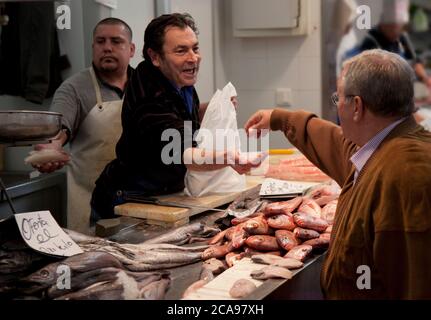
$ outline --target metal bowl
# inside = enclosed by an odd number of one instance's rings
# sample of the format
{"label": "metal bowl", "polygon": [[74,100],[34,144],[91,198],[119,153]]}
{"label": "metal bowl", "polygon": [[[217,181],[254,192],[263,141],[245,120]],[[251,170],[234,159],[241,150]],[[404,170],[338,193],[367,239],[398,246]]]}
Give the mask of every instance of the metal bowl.
{"label": "metal bowl", "polygon": [[62,114],[54,112],[38,111],[14,110],[12,111],[0,111],[0,142],[34,141],[52,138],[58,134],[61,129],[61,120]]}

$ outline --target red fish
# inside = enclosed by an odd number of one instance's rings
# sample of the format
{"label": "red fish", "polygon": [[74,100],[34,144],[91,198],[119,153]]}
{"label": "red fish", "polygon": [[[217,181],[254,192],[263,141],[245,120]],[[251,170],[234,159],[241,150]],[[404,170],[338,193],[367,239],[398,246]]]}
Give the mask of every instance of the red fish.
{"label": "red fish", "polygon": [[303,245],[299,245],[291,249],[284,257],[287,258],[292,258],[303,262],[311,253],[313,248],[311,245],[301,244]]}
{"label": "red fish", "polygon": [[275,256],[280,256],[282,255],[280,251],[274,251],[264,252],[258,251],[247,246],[244,246],[244,252],[247,257],[250,257],[254,255],[266,254],[277,255]]}
{"label": "red fish", "polygon": [[235,249],[238,249],[242,247],[246,240],[248,236],[248,234],[244,229],[242,224],[235,226],[233,231],[232,234],[232,244]]}
{"label": "red fish", "polygon": [[243,228],[248,234],[253,235],[268,235],[270,232],[270,228],[269,228],[267,220],[262,216],[260,217],[254,218],[244,222]]}
{"label": "red fish", "polygon": [[245,253],[244,252],[240,253],[236,252],[231,252],[226,255],[225,259],[228,266],[231,267],[238,261],[242,259],[245,255]]}
{"label": "red fish", "polygon": [[306,240],[318,238],[320,236],[319,232],[315,231],[316,230],[305,229],[298,227],[294,229],[293,234],[294,232],[295,237]]}
{"label": "red fish", "polygon": [[324,220],[313,216],[311,216],[305,213],[300,212],[295,214],[294,214],[293,218],[296,225],[300,227],[305,229],[309,229],[317,231],[320,233],[324,232],[327,228],[329,224]]}
{"label": "red fish", "polygon": [[330,239],[329,239],[325,236],[326,237],[321,237],[314,239],[306,241],[302,244],[312,246],[313,249],[325,249],[329,247],[329,245]]}
{"label": "red fish", "polygon": [[246,243],[248,246],[254,249],[264,251],[278,251],[279,247],[276,238],[272,236],[264,235],[255,235],[247,238]]}
{"label": "red fish", "polygon": [[322,210],[321,214],[321,218],[325,220],[330,224],[333,224],[335,216],[338,200],[332,200],[334,201],[330,201]]}
{"label": "red fish", "polygon": [[293,230],[296,226],[293,219],[293,215],[289,213],[288,215],[284,214],[278,215],[268,218],[268,224],[271,228],[276,229]]}
{"label": "red fish", "polygon": [[255,218],[263,215],[263,212],[257,212],[249,216],[241,218],[237,218],[237,217],[232,219],[231,222],[232,225],[235,226],[242,223],[247,221],[253,218]]}
{"label": "red fish", "polygon": [[298,212],[302,212],[310,215],[311,216],[318,218],[321,218],[321,207],[313,200],[309,198],[304,198],[302,203],[298,210]]}
{"label": "red fish", "polygon": [[285,230],[277,230],[275,234],[277,242],[279,246],[288,251],[292,249],[294,247],[298,245],[298,242],[293,233],[293,232]]}
{"label": "red fish", "polygon": [[202,260],[206,260],[212,258],[221,258],[226,256],[226,254],[234,250],[234,247],[233,247],[231,242],[230,242],[220,246],[212,246],[206,249],[202,254]]}
{"label": "red fish", "polygon": [[302,197],[297,197],[295,198],[287,201],[277,202],[269,204],[265,207],[264,212],[265,216],[268,217],[281,214],[285,214],[292,213],[302,202]]}

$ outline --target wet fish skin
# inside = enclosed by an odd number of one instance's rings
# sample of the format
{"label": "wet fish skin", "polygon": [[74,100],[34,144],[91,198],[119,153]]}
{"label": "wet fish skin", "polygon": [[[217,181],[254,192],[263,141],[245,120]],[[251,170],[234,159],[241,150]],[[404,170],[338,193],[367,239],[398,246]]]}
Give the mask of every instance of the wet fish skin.
{"label": "wet fish skin", "polygon": [[246,257],[252,257],[253,255],[264,254],[270,254],[278,256],[281,256],[281,252],[279,250],[275,251],[266,251],[268,252],[259,251],[255,249],[251,248],[247,246],[245,246],[244,249],[244,253]]}
{"label": "wet fish skin", "polygon": [[221,258],[226,256],[226,254],[234,250],[234,248],[232,244],[232,242],[229,242],[225,244],[220,246],[213,246],[205,250],[202,254],[202,260],[206,260],[212,258]]}
{"label": "wet fish skin", "polygon": [[260,280],[274,279],[275,278],[290,279],[293,277],[293,273],[289,270],[285,268],[273,266],[269,266],[263,268],[259,270],[256,270],[251,272],[251,276],[253,279]]}
{"label": "wet fish skin", "polygon": [[53,285],[57,280],[58,275],[57,270],[60,265],[66,265],[70,268],[72,275],[76,272],[85,272],[106,267],[113,267],[123,269],[123,265],[113,256],[107,253],[101,252],[84,252],[84,253],[73,256],[59,262],[52,263],[37,271],[22,279],[21,282],[29,284],[35,290],[45,289]]}
{"label": "wet fish skin", "polygon": [[262,216],[254,218],[253,218],[245,222],[243,228],[249,235],[266,235],[270,234],[270,228],[266,219]]}
{"label": "wet fish skin", "polygon": [[235,232],[237,226],[232,226],[234,227],[231,227],[226,230],[226,234],[225,234],[224,238],[229,241],[232,241],[234,232]]}
{"label": "wet fish skin", "polygon": [[199,222],[177,228],[171,231],[164,234],[148,240],[143,243],[148,244],[163,243],[174,244],[184,244],[189,240],[192,235],[198,235],[205,230],[205,225]]}
{"label": "wet fish skin", "polygon": [[321,207],[312,199],[304,197],[301,205],[298,209],[298,212],[301,212],[317,218],[321,218]]}
{"label": "wet fish skin", "polygon": [[101,242],[105,242],[103,241],[109,242],[109,241],[99,237],[95,237],[86,235],[69,229],[63,228],[63,229],[72,239],[74,241],[78,243],[85,242],[91,243],[92,242],[96,243]]}
{"label": "wet fish skin", "polygon": [[123,288],[121,284],[114,282],[102,282],[97,284],[89,289],[81,290],[67,294],[54,299],[57,300],[124,300],[123,295]]}
{"label": "wet fish skin", "polygon": [[312,250],[319,249],[327,249],[329,245],[330,239],[324,238],[325,237],[321,237],[313,239],[304,242],[303,244],[305,245],[309,245],[314,249]]}
{"label": "wet fish skin", "polygon": [[316,202],[320,207],[324,207],[327,204],[333,200],[338,199],[341,190],[339,187],[337,188],[327,185],[323,185],[325,186],[318,186],[314,188],[312,188],[309,192],[308,191],[306,196],[316,201]]}
{"label": "wet fish skin", "polygon": [[319,238],[326,239],[330,241],[331,237],[331,233],[329,233],[325,232],[325,233],[320,234]]}
{"label": "wet fish skin", "polygon": [[289,258],[283,258],[279,256],[269,255],[270,254],[262,255],[255,255],[251,257],[252,261],[256,263],[271,265],[272,265],[289,269],[297,269],[303,267],[303,263],[300,261],[295,259]]}
{"label": "wet fish skin", "polygon": [[279,250],[279,247],[276,238],[272,236],[262,235],[254,235],[256,236],[251,236],[247,238],[246,242],[247,246],[260,251],[260,250],[265,251],[275,251]]}
{"label": "wet fish skin", "polygon": [[7,274],[19,272],[26,271],[32,268],[32,266],[44,260],[51,260],[31,250],[23,249],[25,250],[15,250],[11,251],[0,249],[0,274]]}
{"label": "wet fish skin", "polygon": [[248,234],[246,230],[244,230],[243,224],[242,224],[235,226],[233,231],[232,234],[232,246],[236,249],[237,249],[241,248],[244,244],[248,236]]}
{"label": "wet fish skin", "polygon": [[203,265],[202,268],[200,276],[200,280],[205,280],[209,282],[210,281],[214,279],[214,275],[212,271],[208,268]]}
{"label": "wet fish skin", "polygon": [[293,232],[296,238],[302,239],[304,240],[308,240],[312,239],[319,238],[320,235],[319,232],[315,231],[316,230],[305,229],[298,227],[296,228],[295,228]]}
{"label": "wet fish skin", "polygon": [[207,269],[216,275],[222,273],[226,268],[225,264],[221,261],[215,258],[211,258],[205,261],[204,260],[203,267],[205,269]]}
{"label": "wet fish skin", "polygon": [[241,218],[236,217],[231,220],[231,224],[234,226],[245,222],[253,218],[254,218],[258,217],[263,216],[263,212],[257,212],[249,216]]}
{"label": "wet fish skin", "polygon": [[279,246],[288,251],[292,249],[294,247],[298,245],[298,241],[293,232],[285,230],[277,230],[275,234],[276,239]]}
{"label": "wet fish skin", "polygon": [[240,279],[236,281],[235,282],[229,292],[230,296],[233,298],[238,299],[246,297],[254,291],[257,287],[253,282],[247,279]]}
{"label": "wet fish skin", "polygon": [[313,249],[312,245],[302,244],[295,247],[288,251],[286,255],[283,257],[287,258],[291,258],[304,262],[306,258],[310,255]]}
{"label": "wet fish skin", "polygon": [[214,274],[207,268],[203,266],[200,276],[200,279],[191,284],[184,292],[182,296],[182,298],[186,298],[196,291],[200,288],[207,284],[209,282],[214,279]]}
{"label": "wet fish skin", "polygon": [[206,280],[200,279],[194,282],[188,287],[186,289],[182,295],[183,300],[184,299],[188,297],[193,293],[197,291],[197,290],[201,288],[209,282]]}
{"label": "wet fish skin", "polygon": [[140,292],[140,298],[146,300],[162,300],[164,297],[170,285],[170,280],[165,278],[158,281],[153,282],[142,288]]}
{"label": "wet fish skin", "polygon": [[296,197],[296,198],[286,201],[276,202],[269,204],[265,207],[264,213],[266,217],[275,216],[273,215],[287,214],[291,213],[300,206],[304,198],[300,197]]}
{"label": "wet fish skin", "polygon": [[225,257],[226,262],[229,267],[232,267],[236,262],[240,260],[244,257],[244,253],[242,252],[229,252]]}
{"label": "wet fish skin", "polygon": [[268,224],[271,228],[276,229],[282,229],[292,231],[296,226],[293,219],[293,215],[289,213],[290,214],[284,214],[273,216],[269,218],[268,219]]}
{"label": "wet fish skin", "polygon": [[322,219],[326,220],[329,224],[333,224],[335,217],[338,200],[333,200],[328,203],[322,208],[321,217]]}
{"label": "wet fish skin", "polygon": [[69,293],[81,290],[90,286],[96,283],[104,282],[115,281],[117,273],[122,269],[107,267],[109,268],[104,268],[93,270],[79,274],[75,276],[71,277],[71,285],[70,289],[59,289],[57,284],[52,285],[47,291],[47,298],[54,299]]}
{"label": "wet fish skin", "polygon": [[329,225],[326,221],[320,218],[306,214],[307,213],[298,212],[293,215],[294,222],[295,222],[297,226],[301,227],[301,228],[314,230],[320,233],[324,232],[326,230]]}

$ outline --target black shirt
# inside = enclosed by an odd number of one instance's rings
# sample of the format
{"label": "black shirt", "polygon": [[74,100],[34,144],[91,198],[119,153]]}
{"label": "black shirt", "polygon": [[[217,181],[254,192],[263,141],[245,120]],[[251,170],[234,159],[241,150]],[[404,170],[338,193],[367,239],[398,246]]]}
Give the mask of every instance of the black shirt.
{"label": "black shirt", "polygon": [[[118,191],[138,193],[147,195],[167,194],[184,190],[184,179],[186,168],[182,161],[184,147],[196,147],[196,142],[192,140],[194,132],[199,129],[199,100],[195,89],[193,87],[193,108],[191,114],[187,109],[186,103],[178,92],[161,72],[149,62],[143,61],[138,66],[129,81],[126,90],[122,111],[122,121],[123,131],[116,147],[117,158],[108,164],[97,181],[92,200],[92,207],[103,217],[113,217],[113,207],[118,204],[116,195]],[[168,141],[162,141],[163,132],[170,134],[175,131],[179,134],[176,141],[180,144],[174,151],[169,147],[173,145],[171,137]],[[163,162],[161,156],[163,151],[167,152],[177,160],[175,163],[167,164]],[[185,125],[184,121],[189,121],[190,129]]]}

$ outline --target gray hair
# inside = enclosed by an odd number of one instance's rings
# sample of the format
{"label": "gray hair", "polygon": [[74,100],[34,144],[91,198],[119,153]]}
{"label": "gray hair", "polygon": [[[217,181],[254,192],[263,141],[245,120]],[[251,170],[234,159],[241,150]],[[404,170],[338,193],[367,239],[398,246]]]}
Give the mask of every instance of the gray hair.
{"label": "gray hair", "polygon": [[361,97],[366,107],[373,113],[380,116],[407,116],[411,114],[415,111],[414,100],[414,89],[413,82],[415,75],[413,70],[409,64],[399,55],[378,49],[366,51],[346,61],[342,66],[345,71],[344,78],[344,95],[355,95]]}

